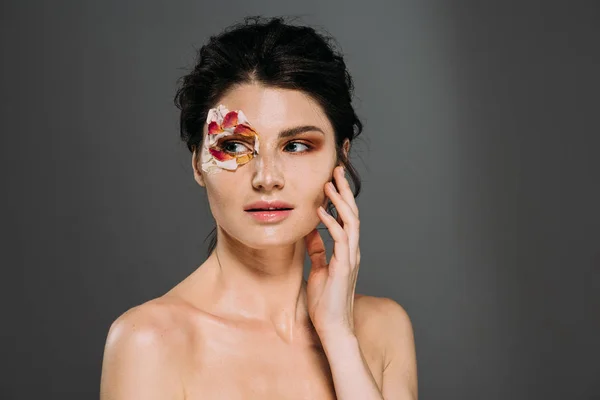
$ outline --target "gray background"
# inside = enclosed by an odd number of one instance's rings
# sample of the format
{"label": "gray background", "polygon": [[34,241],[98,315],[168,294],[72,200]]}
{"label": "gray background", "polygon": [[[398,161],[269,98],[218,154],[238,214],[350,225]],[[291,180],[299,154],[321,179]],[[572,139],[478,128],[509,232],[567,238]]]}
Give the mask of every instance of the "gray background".
{"label": "gray background", "polygon": [[102,351],[109,323],[128,308],[162,294],[194,270],[205,259],[205,238],[213,224],[203,192],[193,180],[189,154],[178,140],[177,111],[172,104],[176,81],[192,64],[196,50],[208,36],[249,14],[300,16],[302,22],[327,29],[339,42],[356,81],[357,109],[367,128],[353,158],[364,179],[364,193],[360,196],[362,261],[358,292],[394,298],[410,313],[416,334],[420,399],[600,399],[600,178],[599,135],[600,5],[596,2],[388,1],[114,1],[2,1],[0,15],[2,62],[0,105],[2,162],[1,399],[92,399],[98,396]]}

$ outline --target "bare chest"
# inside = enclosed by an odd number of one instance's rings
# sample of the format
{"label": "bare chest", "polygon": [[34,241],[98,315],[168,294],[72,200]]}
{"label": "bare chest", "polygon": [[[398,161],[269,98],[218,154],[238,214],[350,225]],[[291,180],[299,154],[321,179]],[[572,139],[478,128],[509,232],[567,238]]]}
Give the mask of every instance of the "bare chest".
{"label": "bare chest", "polygon": [[[335,391],[329,362],[322,348],[309,343],[289,344],[274,335],[266,335],[230,330],[214,330],[199,338],[190,357],[184,384],[187,400],[202,399],[257,399],[266,400],[335,399]],[[359,337],[362,352],[366,359],[370,370],[381,389],[383,362],[375,347]]]}

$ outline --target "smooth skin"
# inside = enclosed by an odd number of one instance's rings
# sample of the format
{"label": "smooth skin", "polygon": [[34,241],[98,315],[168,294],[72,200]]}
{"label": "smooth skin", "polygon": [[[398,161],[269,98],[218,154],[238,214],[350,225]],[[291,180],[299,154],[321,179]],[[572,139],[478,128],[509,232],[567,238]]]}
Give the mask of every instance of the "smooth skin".
{"label": "smooth skin", "polygon": [[[260,155],[237,170],[205,174],[196,151],[192,156],[194,179],[204,188],[217,225],[218,241],[216,251],[191,274],[166,294],[129,310],[114,321],[107,336],[101,379],[101,400],[162,399],[417,399],[417,371],[413,330],[407,312],[392,299],[355,294],[355,290],[360,262],[359,237],[359,212],[342,167],[337,165],[333,128],[319,105],[302,92],[265,87],[258,84],[245,84],[232,89],[219,101],[231,110],[243,110],[260,136]],[[276,224],[258,223],[244,211],[244,206],[258,200],[281,200],[292,204],[294,209],[288,218]],[[323,242],[316,228],[321,221],[334,239],[333,255],[327,263]],[[312,262],[308,280],[302,279],[303,261],[307,251]],[[339,216],[337,220],[322,210],[329,200],[335,205]],[[280,134],[297,127],[309,127],[292,136]],[[244,144],[232,142],[228,149],[242,152]],[[343,152],[350,150],[346,141]]]}

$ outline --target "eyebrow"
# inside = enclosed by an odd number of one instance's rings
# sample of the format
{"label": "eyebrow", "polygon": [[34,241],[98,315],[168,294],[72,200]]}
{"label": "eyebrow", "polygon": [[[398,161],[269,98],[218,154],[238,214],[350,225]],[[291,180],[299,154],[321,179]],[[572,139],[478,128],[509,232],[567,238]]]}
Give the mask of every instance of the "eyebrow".
{"label": "eyebrow", "polygon": [[278,136],[280,138],[286,138],[294,136],[305,132],[312,131],[316,131],[321,133],[324,135],[326,134],[319,128],[315,126],[310,125],[306,125],[304,126],[300,126],[287,129],[281,131]]}

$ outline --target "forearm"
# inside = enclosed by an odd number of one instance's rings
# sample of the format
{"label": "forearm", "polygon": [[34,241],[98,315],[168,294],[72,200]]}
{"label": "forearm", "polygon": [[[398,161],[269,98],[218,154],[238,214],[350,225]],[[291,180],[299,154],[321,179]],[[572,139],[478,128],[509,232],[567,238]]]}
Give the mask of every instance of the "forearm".
{"label": "forearm", "polygon": [[329,362],[332,375],[337,398],[339,400],[384,400],[382,395],[363,355],[357,337],[351,334],[344,334],[340,335],[333,335],[328,339],[322,339],[324,350]]}

